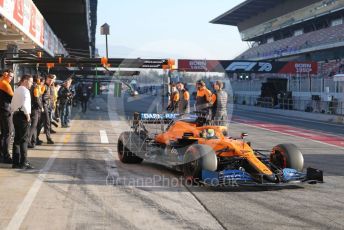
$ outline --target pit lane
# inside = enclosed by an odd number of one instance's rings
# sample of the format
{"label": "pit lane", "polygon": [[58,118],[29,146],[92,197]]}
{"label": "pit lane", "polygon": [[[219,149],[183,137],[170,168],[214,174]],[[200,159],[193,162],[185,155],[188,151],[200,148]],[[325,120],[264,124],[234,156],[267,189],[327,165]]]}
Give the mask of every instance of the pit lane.
{"label": "pit lane", "polygon": [[[135,101],[124,95],[124,100],[115,98],[109,94],[93,99],[90,106],[91,110],[85,114],[76,113],[70,130],[59,129],[55,137],[56,146],[44,145],[29,153],[30,159],[37,169],[32,171],[11,170],[5,164],[0,167],[1,220],[0,225],[2,229],[19,220],[18,229],[46,229],[47,225],[54,229],[98,228],[107,229],[154,229],[158,228],[169,229],[272,229],[302,229],[306,228],[317,229],[342,229],[344,224],[342,210],[344,206],[344,178],[342,170],[344,165],[343,149],[302,138],[275,132],[250,125],[236,123],[230,124],[230,134],[238,137],[242,131],[247,132],[254,147],[261,149],[270,149],[274,144],[292,142],[298,145],[304,154],[306,165],[325,170],[325,184],[294,186],[283,188],[264,188],[231,187],[223,188],[201,187],[186,187],[180,182],[181,173],[162,166],[146,162],[139,165],[124,165],[117,159],[117,139],[121,132],[130,129],[125,119],[134,111],[147,111],[147,108],[156,108],[151,97],[138,97]],[[51,162],[51,167],[44,171],[38,171]],[[43,183],[38,187],[33,186],[38,179]],[[28,195],[33,188],[37,190],[33,195]],[[104,141],[106,135],[109,143]],[[31,203],[26,202],[28,196]]]}

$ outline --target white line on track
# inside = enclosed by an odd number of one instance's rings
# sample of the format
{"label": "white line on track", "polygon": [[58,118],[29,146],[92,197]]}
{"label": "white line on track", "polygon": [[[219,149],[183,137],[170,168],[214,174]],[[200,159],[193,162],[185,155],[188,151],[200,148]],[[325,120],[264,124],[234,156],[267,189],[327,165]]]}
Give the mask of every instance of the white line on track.
{"label": "white line on track", "polygon": [[[303,121],[311,123],[323,124],[325,125],[339,127],[343,127],[344,125],[340,123],[337,124],[335,123],[328,122],[315,120],[309,119],[305,119],[297,117],[288,116],[279,114],[264,114],[261,112],[253,111],[249,111],[250,113],[254,113],[254,114],[259,116],[260,117],[267,118],[265,117],[274,118],[272,119],[277,118],[277,119],[279,118],[283,119],[286,118],[292,120]],[[243,112],[248,112],[248,110],[240,109],[234,109]]]}
{"label": "white line on track", "polygon": [[[16,212],[13,216],[6,229],[9,230],[15,230],[19,229],[27,214],[33,202],[39,191],[41,186],[53,164],[59,153],[63,145],[59,145],[54,148],[54,152],[53,153],[49,158],[47,162],[44,167],[40,170],[38,177],[36,179],[22,202],[18,207]],[[62,140],[66,138],[67,134],[66,136],[65,134]],[[67,133],[71,130],[69,129],[71,128],[67,129]]]}
{"label": "white line on track", "polygon": [[106,184],[109,185],[115,185],[116,183],[116,178],[120,177],[117,169],[117,166],[115,162],[115,158],[111,149],[109,148],[104,148],[107,152],[107,154],[104,154],[102,155],[106,164],[106,169],[108,174],[106,178]]}
{"label": "white line on track", "polygon": [[320,141],[311,139],[309,138],[299,136],[282,132],[280,131],[273,130],[266,128],[258,127],[260,126],[251,125],[239,122],[232,122],[235,123],[246,126],[251,127],[268,131],[285,135],[294,137],[301,138],[303,139],[312,141],[318,143],[326,145],[333,147],[339,148],[340,149],[344,149],[344,147],[339,146],[335,145]]}
{"label": "white line on track", "polygon": [[100,140],[102,144],[108,144],[109,142],[106,131],[105,130],[101,130],[99,131],[100,135]]}

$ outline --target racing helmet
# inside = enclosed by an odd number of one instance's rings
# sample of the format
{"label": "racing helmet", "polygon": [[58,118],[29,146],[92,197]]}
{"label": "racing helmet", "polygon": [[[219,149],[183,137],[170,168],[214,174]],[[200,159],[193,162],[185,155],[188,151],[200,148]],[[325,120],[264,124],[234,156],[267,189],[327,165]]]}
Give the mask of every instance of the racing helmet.
{"label": "racing helmet", "polygon": [[213,129],[208,129],[207,132],[207,138],[211,138],[215,136],[215,130]]}

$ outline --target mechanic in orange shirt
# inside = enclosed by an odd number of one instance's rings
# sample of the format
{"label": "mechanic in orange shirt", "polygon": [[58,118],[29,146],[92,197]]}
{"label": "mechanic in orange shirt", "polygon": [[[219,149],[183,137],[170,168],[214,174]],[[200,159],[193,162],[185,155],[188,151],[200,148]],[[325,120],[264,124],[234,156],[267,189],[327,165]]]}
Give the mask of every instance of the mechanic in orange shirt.
{"label": "mechanic in orange shirt", "polygon": [[31,96],[31,125],[29,130],[28,147],[33,149],[36,145],[37,135],[37,127],[39,123],[43,109],[42,99],[40,83],[41,77],[37,75],[36,74],[33,78],[33,82],[34,82],[30,90]]}
{"label": "mechanic in orange shirt", "polygon": [[51,92],[51,85],[55,76],[51,74],[50,74],[46,76],[45,82],[42,88],[41,89],[42,102],[43,106],[43,110],[39,124],[37,127],[37,138],[36,145],[41,145],[43,141],[39,140],[39,136],[44,125],[45,135],[46,133],[47,144],[54,144],[54,142],[51,138],[51,126],[50,111],[52,102],[51,97],[52,93]]}
{"label": "mechanic in orange shirt", "polygon": [[12,159],[9,153],[10,136],[11,130],[11,122],[12,124],[11,115],[11,111],[10,106],[14,93],[11,85],[10,84],[14,77],[14,74],[12,70],[5,70],[0,81],[0,122],[1,126],[0,145],[0,149],[3,163],[10,164],[12,164]]}
{"label": "mechanic in orange shirt", "polygon": [[208,89],[207,88],[205,82],[201,80],[198,80],[196,84],[197,91],[196,100],[196,110],[197,112],[201,112],[205,117],[210,119],[211,114],[211,110],[212,94],[210,90]]}
{"label": "mechanic in orange shirt", "polygon": [[168,112],[170,112],[174,113],[178,112],[178,103],[180,98],[179,97],[179,93],[175,84],[173,82],[171,85],[171,93],[169,101],[169,104],[167,108]]}

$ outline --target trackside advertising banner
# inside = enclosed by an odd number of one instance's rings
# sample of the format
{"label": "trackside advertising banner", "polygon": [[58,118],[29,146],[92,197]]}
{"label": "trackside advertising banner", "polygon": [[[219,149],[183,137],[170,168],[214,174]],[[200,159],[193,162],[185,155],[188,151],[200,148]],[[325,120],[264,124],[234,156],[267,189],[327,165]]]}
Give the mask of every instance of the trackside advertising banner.
{"label": "trackside advertising banner", "polygon": [[193,60],[180,59],[178,62],[178,68],[180,71],[193,72],[217,72],[240,73],[267,73],[290,74],[317,74],[318,70],[318,64],[315,62],[274,62],[258,61],[224,60]]}
{"label": "trackside advertising banner", "polygon": [[0,0],[0,15],[2,16],[27,36],[38,46],[44,49],[48,53],[53,56],[56,54],[68,54],[64,48],[61,43],[53,33],[41,14],[35,5],[32,0]]}

